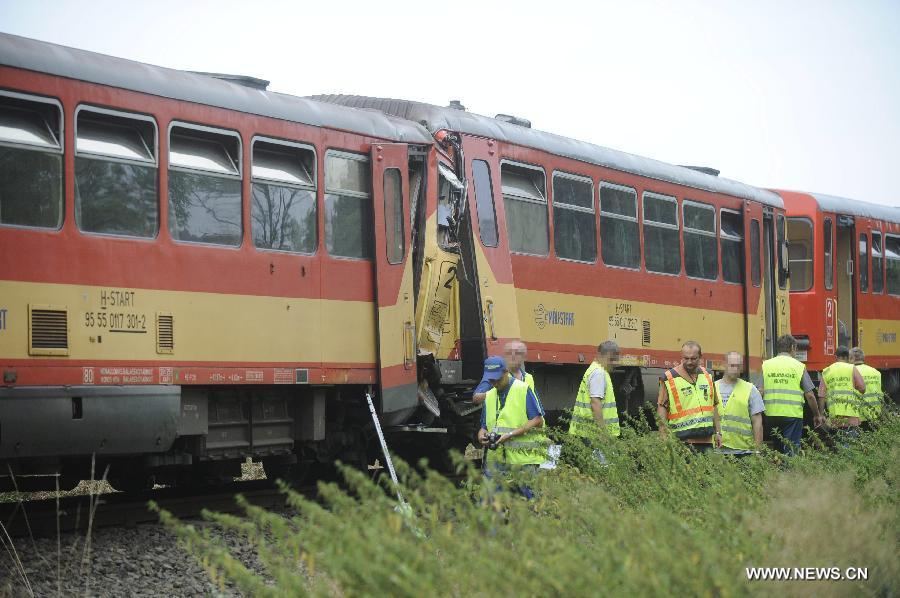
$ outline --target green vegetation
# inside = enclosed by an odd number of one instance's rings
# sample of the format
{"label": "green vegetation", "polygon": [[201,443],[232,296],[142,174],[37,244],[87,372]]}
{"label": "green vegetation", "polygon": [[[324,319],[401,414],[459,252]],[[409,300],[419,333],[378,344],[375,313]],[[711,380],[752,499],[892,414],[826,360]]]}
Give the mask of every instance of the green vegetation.
{"label": "green vegetation", "polygon": [[[770,452],[741,460],[717,454],[691,455],[676,441],[661,441],[656,434],[628,429],[621,439],[601,441],[610,465],[601,467],[586,448],[563,439],[566,464],[536,480],[539,499],[529,502],[511,492],[495,491],[470,464],[459,462],[468,477],[462,488],[434,472],[420,473],[401,464],[402,489],[410,509],[398,509],[393,489],[373,483],[360,471],[344,469],[344,485],[322,484],[319,503],[284,489],[297,513],[292,519],[247,505],[247,518],[209,513],[205,517],[248,538],[266,569],[264,578],[252,573],[207,534],[161,513],[166,523],[217,582],[229,581],[250,595],[337,595],[384,594],[395,596],[450,595],[546,596],[551,595],[734,595],[784,593],[791,595],[893,595],[900,586],[900,564],[896,558],[900,533],[900,418],[894,416],[847,448],[827,449],[817,441],[789,460]],[[868,567],[868,581],[746,582],[745,567]]]}

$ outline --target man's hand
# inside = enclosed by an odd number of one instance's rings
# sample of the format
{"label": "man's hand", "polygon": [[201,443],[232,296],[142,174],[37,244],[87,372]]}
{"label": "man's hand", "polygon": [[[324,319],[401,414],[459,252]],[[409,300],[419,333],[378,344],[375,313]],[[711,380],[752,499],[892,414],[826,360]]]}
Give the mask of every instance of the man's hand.
{"label": "man's hand", "polygon": [[498,446],[505,443],[508,440],[514,437],[515,433],[513,432],[511,433],[505,433],[501,435],[497,442]]}
{"label": "man's hand", "polygon": [[478,441],[482,446],[486,446],[488,443],[488,434],[486,429],[482,428],[478,431],[477,437]]}
{"label": "man's hand", "polygon": [[818,428],[824,426],[826,422],[826,420],[825,416],[821,414],[817,414],[814,418],[814,424],[816,428]]}
{"label": "man's hand", "polygon": [[715,448],[722,448],[723,444],[722,440],[722,436],[721,432],[716,432],[713,436],[713,444]]}

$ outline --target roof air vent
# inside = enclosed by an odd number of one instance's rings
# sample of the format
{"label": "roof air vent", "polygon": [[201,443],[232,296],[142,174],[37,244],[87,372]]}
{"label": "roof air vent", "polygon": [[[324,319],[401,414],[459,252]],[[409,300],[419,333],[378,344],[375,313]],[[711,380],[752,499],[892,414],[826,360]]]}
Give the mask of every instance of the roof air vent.
{"label": "roof air vent", "polygon": [[700,172],[706,174],[713,176],[717,176],[720,174],[720,170],[711,167],[701,166],[681,165],[681,167],[686,168]]}
{"label": "roof air vent", "polygon": [[465,111],[466,107],[458,100],[451,100],[448,106],[448,108],[454,109],[456,110]]}
{"label": "roof air vent", "polygon": [[201,75],[223,80],[250,88],[265,91],[270,83],[269,81],[245,75],[240,75],[217,73],[194,71],[188,71],[194,74]]}
{"label": "roof air vent", "polygon": [[497,114],[494,119],[527,128],[531,128],[531,121],[523,118],[505,114]]}

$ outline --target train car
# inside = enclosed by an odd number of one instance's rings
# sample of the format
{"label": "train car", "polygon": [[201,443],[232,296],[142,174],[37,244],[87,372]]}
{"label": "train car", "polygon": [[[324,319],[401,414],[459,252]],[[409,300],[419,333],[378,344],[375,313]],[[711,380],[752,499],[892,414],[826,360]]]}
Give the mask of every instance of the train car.
{"label": "train car", "polygon": [[[429,281],[454,273],[454,230],[448,225],[459,211],[462,188],[453,159],[422,126],[404,119],[267,92],[265,82],[248,77],[213,76],[161,68],[8,35],[0,35],[0,461],[0,486],[12,487],[12,474],[60,474],[64,488],[103,470],[117,488],[141,488],[150,483],[189,484],[230,478],[247,456],[262,460],[270,474],[298,475],[309,465],[367,461],[374,438],[365,393],[370,392],[389,431],[402,432],[412,414],[423,407],[440,414],[437,396],[418,390],[417,349],[440,346],[451,289]],[[454,431],[446,425],[426,441],[436,446]],[[52,477],[33,477],[31,487],[55,486]],[[413,288],[430,288],[421,303]],[[445,410],[443,422],[457,415]]]}
{"label": "train car", "polygon": [[788,215],[791,329],[804,346],[800,356],[811,372],[818,373],[834,361],[836,346],[859,346],[864,350],[868,364],[882,371],[884,388],[896,399],[900,382],[900,344],[896,341],[900,330],[900,208],[864,202],[835,196],[779,190]]}
{"label": "train car", "polygon": [[773,354],[776,337],[789,331],[785,222],[782,199],[774,193],[719,177],[712,169],[679,167],[532,129],[528,120],[503,114],[493,118],[468,113],[458,101],[445,108],[413,101],[325,94],[314,99],[374,110],[422,123],[439,139],[446,135],[458,137],[464,158],[469,213],[460,260],[469,277],[455,286],[460,321],[447,324],[459,340],[462,378],[478,380],[482,342],[488,355],[499,354],[505,341],[521,338],[528,344],[528,361],[546,409],[559,411],[571,407],[586,364],[590,362],[600,341],[615,339],[622,349],[622,365],[613,376],[620,411],[635,414],[656,399],[658,375],[679,362],[681,343],[691,338],[701,342],[708,369],[720,371],[727,351],[742,352],[750,377],[758,377],[762,360]]}

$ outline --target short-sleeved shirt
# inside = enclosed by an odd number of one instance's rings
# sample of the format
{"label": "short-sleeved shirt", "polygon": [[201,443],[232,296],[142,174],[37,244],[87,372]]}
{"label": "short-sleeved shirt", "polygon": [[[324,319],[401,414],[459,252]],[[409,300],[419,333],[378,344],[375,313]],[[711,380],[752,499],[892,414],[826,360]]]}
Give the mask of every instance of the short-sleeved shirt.
{"label": "short-sleeved shirt", "polygon": [[[528,387],[526,395],[526,411],[527,419],[530,420],[539,416],[544,416],[544,411],[534,392]],[[498,390],[499,404],[500,408],[497,413],[504,408],[507,396],[512,384],[510,384],[502,391]],[[487,409],[481,409],[481,428],[487,430],[486,414]]]}
{"label": "short-sleeved shirt", "polygon": [[[756,386],[751,383],[751,388],[748,406],[748,412],[751,417],[756,414],[764,412],[764,402],[760,393]],[[719,381],[720,401],[721,399],[723,407],[727,407],[728,400],[734,389],[734,385],[728,383],[724,378]]]}
{"label": "short-sleeved shirt", "polygon": [[595,398],[604,398],[606,389],[606,372],[602,369],[597,368],[593,371],[588,379],[588,388],[589,396]]}

